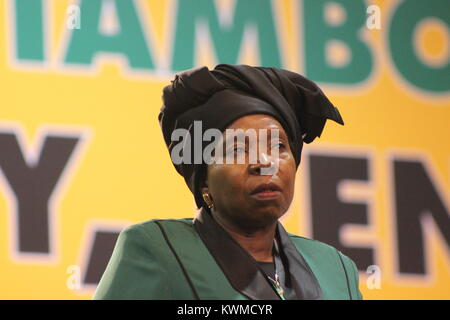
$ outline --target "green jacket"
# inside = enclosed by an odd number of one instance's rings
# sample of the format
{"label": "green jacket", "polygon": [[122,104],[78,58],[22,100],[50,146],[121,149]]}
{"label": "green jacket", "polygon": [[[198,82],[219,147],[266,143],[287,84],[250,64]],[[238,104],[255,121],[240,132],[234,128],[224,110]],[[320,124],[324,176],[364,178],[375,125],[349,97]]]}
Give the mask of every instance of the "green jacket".
{"label": "green jacket", "polygon": [[[280,299],[280,298],[256,263],[214,220],[210,215],[202,211],[196,219],[170,219],[152,220],[128,227],[121,232],[110,260],[94,295],[93,299],[173,299],[177,300],[192,299],[226,300],[255,299]],[[363,299],[358,287],[358,274],[355,262],[334,248],[324,243],[287,233],[278,222],[277,236],[282,248],[287,268],[292,276],[292,285],[298,299]]]}

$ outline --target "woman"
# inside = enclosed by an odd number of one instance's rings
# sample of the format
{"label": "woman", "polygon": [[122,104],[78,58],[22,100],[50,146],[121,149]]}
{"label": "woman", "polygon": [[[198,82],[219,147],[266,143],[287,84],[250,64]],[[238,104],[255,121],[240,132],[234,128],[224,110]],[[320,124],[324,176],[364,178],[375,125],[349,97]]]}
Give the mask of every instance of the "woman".
{"label": "woman", "polygon": [[[126,228],[120,235],[110,261],[95,293],[94,299],[362,299],[358,286],[358,272],[353,261],[329,245],[288,233],[278,221],[288,209],[293,197],[295,174],[300,162],[303,142],[309,143],[321,134],[327,118],[344,124],[339,112],[313,82],[295,73],[280,69],[244,66],[220,65],[211,71],[205,67],[186,71],[177,75],[170,85],[164,88],[163,97],[164,105],[159,116],[160,125],[175,168],[182,175],[193,194],[200,211],[195,219],[168,219],[152,220]],[[212,142],[212,135],[205,139],[205,134],[219,130],[220,135]],[[194,143],[200,135],[202,139],[200,146]]]}

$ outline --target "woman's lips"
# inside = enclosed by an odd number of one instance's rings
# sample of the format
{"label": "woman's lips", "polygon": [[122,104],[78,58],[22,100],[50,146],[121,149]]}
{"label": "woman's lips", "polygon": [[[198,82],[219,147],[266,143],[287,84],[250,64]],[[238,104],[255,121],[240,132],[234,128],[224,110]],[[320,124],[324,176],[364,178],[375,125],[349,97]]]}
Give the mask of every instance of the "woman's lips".
{"label": "woman's lips", "polygon": [[281,191],[273,190],[265,190],[267,191],[263,191],[251,194],[251,197],[255,198],[255,199],[264,201],[265,200],[272,200],[276,199],[282,195]]}
{"label": "woman's lips", "polygon": [[268,200],[272,200],[276,199],[281,196],[282,192],[282,189],[276,184],[272,182],[268,183],[263,183],[258,186],[252,191],[250,195],[254,198],[261,201]]}

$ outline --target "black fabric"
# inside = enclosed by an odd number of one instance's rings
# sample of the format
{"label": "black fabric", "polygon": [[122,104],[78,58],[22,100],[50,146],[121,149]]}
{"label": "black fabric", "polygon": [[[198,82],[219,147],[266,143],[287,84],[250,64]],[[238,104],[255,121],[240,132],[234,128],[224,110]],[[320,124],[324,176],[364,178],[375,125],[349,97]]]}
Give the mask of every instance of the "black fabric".
{"label": "black fabric", "polygon": [[[222,131],[235,120],[245,115],[261,113],[270,115],[277,119],[286,131],[297,167],[300,163],[303,142],[310,143],[322,133],[326,120],[330,119],[341,124],[345,124],[338,110],[328,99],[315,83],[296,73],[277,68],[255,67],[243,65],[233,65],[221,64],[211,71],[206,67],[197,68],[185,71],[176,75],[173,81],[163,89],[163,106],[158,117],[166,144],[170,153],[176,144],[171,141],[172,132],[176,129],[181,128],[188,130],[192,137],[193,123],[197,120],[202,120],[202,133],[208,129],[215,128]],[[200,180],[205,168],[205,163],[174,164],[176,169],[184,178],[195,198],[198,207],[204,206],[199,187]]]}
{"label": "black fabric", "polygon": [[[276,300],[280,299],[267,276],[258,265],[257,261],[230,236],[214,219],[211,214],[206,209],[202,208],[199,214],[194,221],[194,227],[207,248],[218,264],[234,289],[240,292],[251,299]],[[276,232],[276,238],[279,244],[278,250],[284,266],[279,269],[283,269],[283,275],[287,279],[286,283],[292,290],[289,299],[297,299],[314,300],[322,298],[322,291],[316,278],[308,265],[302,256],[295,248],[283,226],[278,221]]]}
{"label": "black fabric", "polygon": [[265,274],[273,279],[275,279],[275,264],[272,260],[272,262],[267,262],[257,261],[257,262],[259,266],[265,273]]}

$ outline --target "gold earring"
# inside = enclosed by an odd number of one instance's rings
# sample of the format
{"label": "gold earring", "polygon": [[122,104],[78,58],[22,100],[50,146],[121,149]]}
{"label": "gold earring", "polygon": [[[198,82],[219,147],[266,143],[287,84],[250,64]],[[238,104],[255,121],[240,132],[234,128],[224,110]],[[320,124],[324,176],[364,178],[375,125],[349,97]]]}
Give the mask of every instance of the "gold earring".
{"label": "gold earring", "polygon": [[202,195],[204,200],[208,207],[209,208],[211,209],[213,206],[213,205],[210,195],[207,193],[203,193]]}

